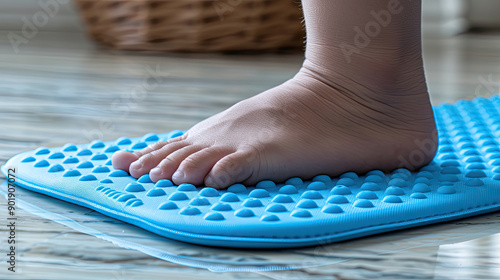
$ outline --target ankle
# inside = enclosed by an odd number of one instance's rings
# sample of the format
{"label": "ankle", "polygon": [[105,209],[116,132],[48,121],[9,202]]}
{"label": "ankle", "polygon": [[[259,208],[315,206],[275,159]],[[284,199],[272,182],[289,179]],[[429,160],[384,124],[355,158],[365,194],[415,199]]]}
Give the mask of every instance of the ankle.
{"label": "ankle", "polygon": [[415,61],[412,63],[401,63],[399,64],[371,62],[367,60],[357,68],[350,65],[347,67],[338,67],[342,63],[332,62],[330,63],[336,67],[326,67],[306,58],[301,68],[294,79],[303,80],[316,80],[344,94],[350,95],[354,98],[367,97],[379,97],[385,99],[386,97],[395,98],[406,96],[428,95],[428,92],[425,75],[422,63]]}
{"label": "ankle", "polygon": [[360,108],[364,108],[364,115],[387,125],[391,124],[403,128],[407,126],[413,127],[419,131],[428,131],[434,127],[433,113],[423,73],[418,73],[416,69],[410,78],[411,70],[405,73],[408,77],[404,79],[396,73],[392,75],[385,73],[367,78],[356,74],[347,75],[315,66],[306,60],[303,66],[293,79],[295,83],[308,90],[308,94],[312,94],[327,103],[335,104],[342,110],[347,111],[354,107],[352,114]]}

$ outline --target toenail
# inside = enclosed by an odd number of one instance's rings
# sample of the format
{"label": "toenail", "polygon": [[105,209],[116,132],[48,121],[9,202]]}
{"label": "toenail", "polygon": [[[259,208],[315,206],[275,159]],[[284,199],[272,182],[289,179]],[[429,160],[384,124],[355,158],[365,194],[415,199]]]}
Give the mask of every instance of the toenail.
{"label": "toenail", "polygon": [[208,177],[205,181],[205,184],[208,186],[214,186],[215,182],[213,178],[212,177]]}
{"label": "toenail", "polygon": [[143,167],[143,163],[139,161],[136,161],[132,163],[131,166],[132,169],[136,169],[137,170],[142,168]]}
{"label": "toenail", "polygon": [[153,168],[150,172],[150,175],[157,176],[161,175],[162,172],[160,168],[158,167]]}
{"label": "toenail", "polygon": [[184,179],[185,175],[183,171],[178,170],[173,174],[172,179],[175,180],[180,180]]}

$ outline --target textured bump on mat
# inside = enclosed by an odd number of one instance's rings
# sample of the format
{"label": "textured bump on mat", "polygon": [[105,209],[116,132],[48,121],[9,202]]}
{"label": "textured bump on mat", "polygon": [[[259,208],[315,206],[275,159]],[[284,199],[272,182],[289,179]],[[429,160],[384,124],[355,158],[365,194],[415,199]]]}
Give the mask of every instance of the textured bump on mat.
{"label": "textured bump on mat", "polygon": [[[455,104],[443,104],[434,108],[440,143],[435,159],[428,165],[415,172],[400,168],[388,174],[375,170],[362,175],[349,172],[336,178],[320,175],[307,182],[294,177],[282,183],[263,181],[254,186],[235,184],[224,190],[186,184],[176,186],[170,180],[151,181],[147,174],[135,180],[124,171],[114,169],[109,159],[117,150],[138,150],[152,143],[182,135],[181,130],[163,134],[148,134],[142,137],[130,139],[125,137],[109,142],[94,141],[84,145],[69,144],[58,148],[41,148],[15,156],[1,168],[5,174],[9,168],[16,168],[17,185],[84,206],[167,237],[193,243],[229,247],[280,248],[321,244],[349,239],[404,228],[450,220],[473,215],[500,210],[500,98],[496,96],[489,99],[477,98],[472,101],[460,101]],[[417,162],[429,146],[425,141],[416,143],[422,148],[413,152],[411,160]]]}

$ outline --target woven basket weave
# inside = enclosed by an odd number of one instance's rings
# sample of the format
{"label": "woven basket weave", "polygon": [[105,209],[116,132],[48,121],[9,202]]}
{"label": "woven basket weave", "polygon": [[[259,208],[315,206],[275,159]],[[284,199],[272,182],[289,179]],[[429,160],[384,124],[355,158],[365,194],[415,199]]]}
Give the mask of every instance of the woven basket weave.
{"label": "woven basket weave", "polygon": [[93,39],[116,49],[140,50],[179,51],[212,52],[218,51],[261,50],[302,49],[305,35],[301,21],[302,13],[297,0],[139,0],[76,0],[90,35]]}

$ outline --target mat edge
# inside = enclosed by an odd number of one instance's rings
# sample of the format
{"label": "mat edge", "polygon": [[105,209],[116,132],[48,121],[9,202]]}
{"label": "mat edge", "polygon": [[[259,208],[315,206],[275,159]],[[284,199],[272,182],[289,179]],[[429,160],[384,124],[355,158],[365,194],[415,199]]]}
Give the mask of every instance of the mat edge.
{"label": "mat edge", "polygon": [[[444,222],[497,211],[500,210],[500,203],[472,208],[463,211],[441,214],[437,216],[426,217],[394,223],[376,225],[332,235],[326,235],[321,237],[305,238],[290,238],[244,237],[213,235],[209,235],[187,232],[166,228],[123,212],[119,212],[115,210],[93,203],[88,203],[77,198],[55,191],[42,188],[18,178],[16,178],[15,184],[26,189],[65,201],[97,211],[102,214],[109,216],[126,223],[146,229],[160,236],[194,244],[200,244],[221,247],[256,248],[292,248],[319,245],[326,245],[332,243],[393,231]],[[8,164],[4,164],[0,169],[7,177]],[[219,244],[222,240],[225,244],[230,243],[227,247]],[[130,220],[132,222],[123,221],[123,217]],[[197,242],[192,242],[188,239],[197,239]],[[250,243],[246,247],[244,243]]]}

